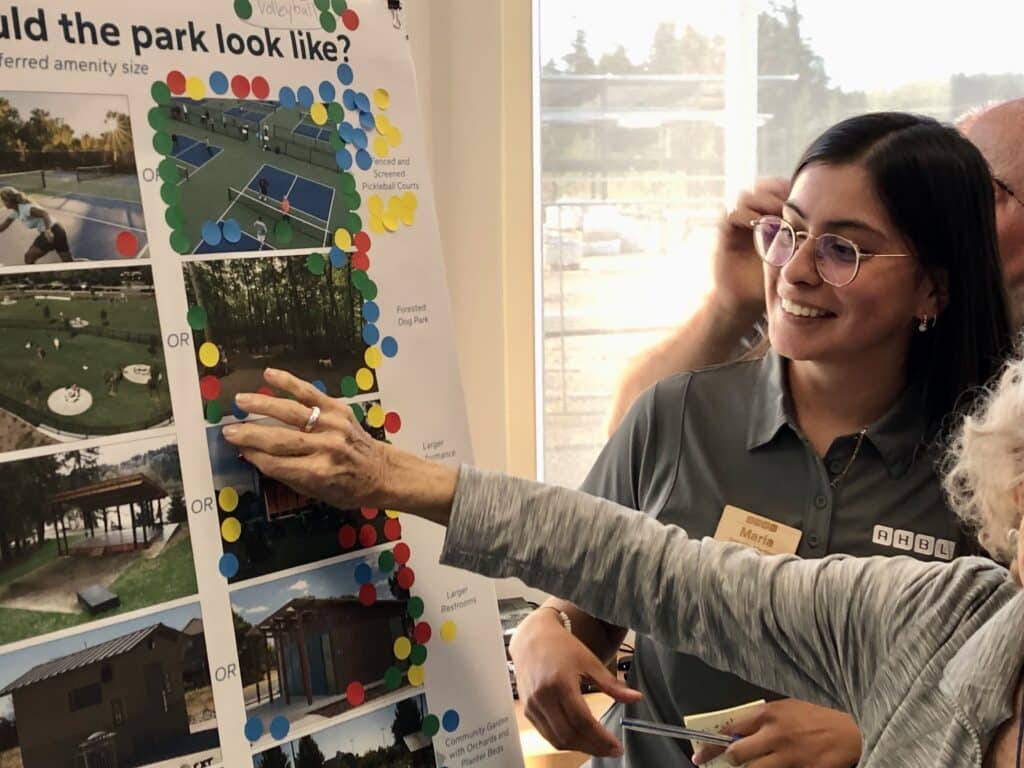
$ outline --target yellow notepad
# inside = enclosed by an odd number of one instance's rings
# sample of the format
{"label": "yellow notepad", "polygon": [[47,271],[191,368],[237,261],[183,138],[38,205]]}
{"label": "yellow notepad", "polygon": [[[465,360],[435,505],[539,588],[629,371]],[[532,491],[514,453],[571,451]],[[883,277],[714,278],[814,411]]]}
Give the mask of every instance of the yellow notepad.
{"label": "yellow notepad", "polygon": [[[683,718],[683,724],[688,728],[716,733],[722,733],[735,721],[749,714],[760,706],[765,704],[765,700],[758,700],[749,703],[726,709],[711,712],[688,715]],[[734,768],[723,757],[719,757],[705,764],[705,768]],[[695,749],[697,744],[691,742]]]}

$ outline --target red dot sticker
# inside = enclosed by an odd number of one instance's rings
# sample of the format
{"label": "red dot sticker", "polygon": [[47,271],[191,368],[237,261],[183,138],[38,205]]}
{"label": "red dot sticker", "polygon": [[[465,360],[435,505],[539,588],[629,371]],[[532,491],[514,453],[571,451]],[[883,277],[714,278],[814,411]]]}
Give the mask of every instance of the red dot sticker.
{"label": "red dot sticker", "polygon": [[397,519],[388,519],[385,523],[383,529],[385,537],[388,541],[394,541],[401,538],[402,531],[400,521]]}
{"label": "red dot sticker", "polygon": [[375,585],[369,583],[361,585],[358,595],[358,599],[362,605],[367,607],[371,606],[376,602],[377,596]]}
{"label": "red dot sticker", "polygon": [[357,29],[359,25],[359,16],[353,9],[346,9],[342,15],[342,20],[345,27],[351,31],[353,31]]}
{"label": "red dot sticker", "polygon": [[253,95],[258,99],[265,99],[269,96],[270,88],[268,81],[263,76],[257,76],[253,78],[251,85]]}
{"label": "red dot sticker", "polygon": [[415,625],[413,636],[416,642],[421,645],[426,645],[430,640],[432,636],[432,631],[430,625],[425,622],[421,622]]}
{"label": "red dot sticker", "polygon": [[365,701],[365,691],[363,686],[358,682],[351,682],[346,689],[346,694],[348,702],[353,706],[361,706]]}
{"label": "red dot sticker", "polygon": [[351,261],[353,268],[364,271],[368,271],[370,267],[370,260],[366,253],[360,251],[353,254],[351,258]]}
{"label": "red dot sticker", "polygon": [[202,398],[207,401],[217,400],[220,396],[222,388],[221,383],[218,377],[211,375],[205,375],[200,380],[200,390]]}
{"label": "red dot sticker", "polygon": [[176,95],[180,95],[184,93],[186,88],[186,77],[182,72],[175,70],[167,74],[166,82],[172,93]]}
{"label": "red dot sticker", "polygon": [[377,543],[377,532],[373,526],[369,524],[366,524],[361,527],[359,534],[359,538],[360,544],[364,547],[371,547]]}
{"label": "red dot sticker", "polygon": [[353,244],[358,251],[367,252],[371,249],[371,240],[368,234],[364,231],[359,231],[353,237]]}
{"label": "red dot sticker", "polygon": [[131,258],[135,256],[138,251],[139,245],[137,237],[131,232],[127,231],[123,231],[118,234],[115,243],[118,254],[124,258]]}
{"label": "red dot sticker", "polygon": [[357,535],[355,528],[350,525],[344,525],[339,530],[338,537],[340,546],[344,549],[351,549],[355,546]]}
{"label": "red dot sticker", "polygon": [[267,386],[263,386],[258,389],[256,393],[271,397],[275,397],[273,390]]}
{"label": "red dot sticker", "polygon": [[385,415],[384,427],[386,431],[391,434],[397,433],[401,428],[402,424],[400,416],[397,412],[390,412]]}
{"label": "red dot sticker", "polygon": [[409,546],[403,542],[395,546],[393,552],[396,562],[402,565],[406,564],[409,560],[411,553]]}
{"label": "red dot sticker", "polygon": [[399,569],[396,577],[399,587],[407,590],[411,588],[415,581],[415,576],[414,571],[410,568],[404,566]]}
{"label": "red dot sticker", "polygon": [[361,514],[364,519],[369,520],[375,519],[379,513],[379,509],[367,508],[361,508]]}
{"label": "red dot sticker", "polygon": [[241,75],[237,75],[232,78],[231,83],[232,91],[236,97],[244,99],[247,98],[250,92],[250,84],[247,78]]}

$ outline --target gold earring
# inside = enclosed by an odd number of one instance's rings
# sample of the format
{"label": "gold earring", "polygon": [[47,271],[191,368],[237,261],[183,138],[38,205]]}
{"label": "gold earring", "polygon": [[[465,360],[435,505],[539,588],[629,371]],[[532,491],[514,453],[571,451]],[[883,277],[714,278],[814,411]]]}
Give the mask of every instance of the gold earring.
{"label": "gold earring", "polygon": [[929,319],[928,315],[923,315],[920,319],[918,326],[918,331],[923,333],[928,330],[928,323]]}

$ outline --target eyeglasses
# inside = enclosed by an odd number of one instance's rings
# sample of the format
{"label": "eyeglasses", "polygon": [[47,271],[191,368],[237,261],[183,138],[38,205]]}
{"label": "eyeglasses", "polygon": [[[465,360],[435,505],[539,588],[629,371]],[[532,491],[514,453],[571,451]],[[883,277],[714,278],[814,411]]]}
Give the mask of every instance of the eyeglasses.
{"label": "eyeglasses", "polygon": [[1019,197],[1015,193],[1007,183],[997,177],[993,177],[993,182],[1018,203],[1024,206],[1024,201]]}
{"label": "eyeglasses", "polygon": [[881,254],[862,251],[855,243],[844,237],[832,234],[812,235],[805,231],[797,231],[781,217],[770,215],[751,221],[755,249],[762,260],[769,265],[781,268],[791,261],[803,240],[810,239],[814,241],[814,262],[817,273],[825,283],[837,287],[847,286],[856,278],[862,261],[878,257],[906,257],[910,254]]}

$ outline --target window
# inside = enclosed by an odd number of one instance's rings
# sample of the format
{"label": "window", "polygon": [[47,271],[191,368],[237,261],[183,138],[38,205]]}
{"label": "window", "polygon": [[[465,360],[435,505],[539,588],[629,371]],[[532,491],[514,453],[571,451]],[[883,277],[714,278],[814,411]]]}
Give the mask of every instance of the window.
{"label": "window", "polygon": [[102,700],[102,690],[99,683],[95,683],[70,690],[68,695],[69,705],[69,711],[74,712],[86,708],[100,704]]}
{"label": "window", "polygon": [[996,0],[980,0],[970,6],[971,27],[985,33],[965,36],[963,10],[931,8],[923,24],[919,6],[871,0],[846,9],[826,0],[731,0],[723,4],[642,0],[627,4],[596,4],[587,0],[537,0],[539,37],[540,264],[543,318],[536,342],[541,349],[542,465],[545,480],[572,486],[580,483],[606,440],[605,422],[618,377],[630,357],[660,338],[692,312],[710,286],[710,262],[716,218],[737,192],[760,175],[789,175],[802,150],[825,128],[850,114],[883,109],[914,111],[950,120],[992,100],[1024,95],[1024,69],[1015,53],[1024,11]]}
{"label": "window", "polygon": [[113,678],[113,668],[111,664],[107,663],[102,665],[100,672],[100,682],[106,684],[112,682]]}

